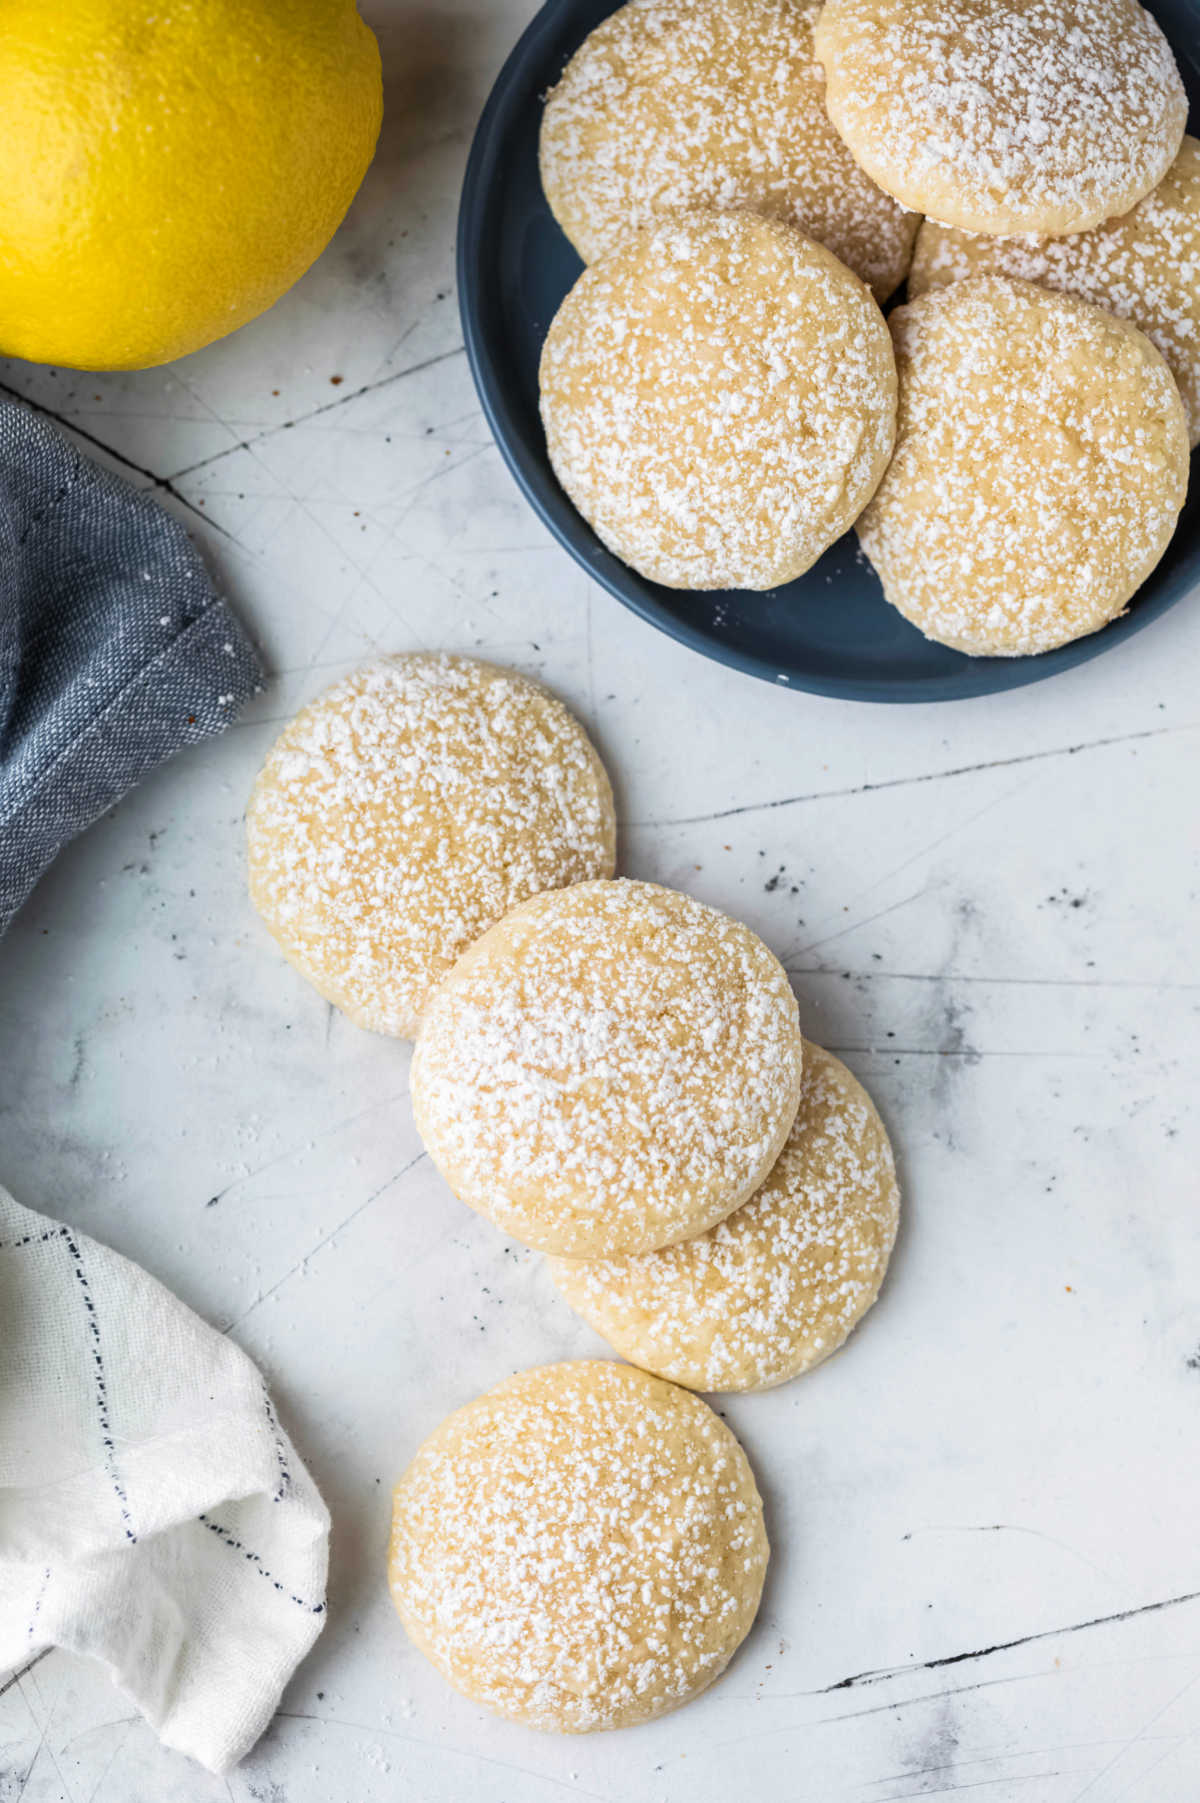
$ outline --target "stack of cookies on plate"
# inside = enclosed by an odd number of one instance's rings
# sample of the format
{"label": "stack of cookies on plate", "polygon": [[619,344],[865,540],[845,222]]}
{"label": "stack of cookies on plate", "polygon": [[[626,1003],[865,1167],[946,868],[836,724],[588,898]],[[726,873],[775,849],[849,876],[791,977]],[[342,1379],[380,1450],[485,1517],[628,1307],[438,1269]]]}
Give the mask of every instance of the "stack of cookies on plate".
{"label": "stack of cookies on plate", "polygon": [[[554,317],[541,358],[542,412],[550,458],[563,487],[607,547],[649,580],[681,589],[771,589],[800,575],[852,524],[892,603],[930,638],[975,655],[1032,655],[1097,630],[1118,615],[1164,553],[1186,495],[1190,445],[1200,441],[1200,144],[1185,135],[1187,98],[1167,40],[1136,0],[825,0],[630,0],[588,36],[547,98],[541,133],[542,186],[560,224],[588,266]],[[880,311],[907,278],[909,299],[885,320]]]}
{"label": "stack of cookies on plate", "polygon": [[609,778],[580,725],[540,684],[474,659],[419,654],[379,659],[341,681],[296,716],[269,753],[248,808],[251,896],[286,955],[324,996],[365,1027],[416,1040],[410,1083],[416,1122],[431,1157],[457,1197],[547,1255],[558,1290],[631,1364],[585,1361],[521,1373],[451,1417],[422,1450],[397,1491],[390,1580],[412,1637],[456,1685],[494,1708],[537,1726],[576,1731],[643,1720],[692,1697],[719,1674],[754,1620],[768,1556],[760,1499],[738,1442],[692,1390],[761,1390],[807,1371],[839,1347],[878,1295],[897,1230],[899,1199],[889,1138],[868,1096],[837,1058],[804,1040],[785,970],[752,930],[681,892],[615,876],[615,821]]}

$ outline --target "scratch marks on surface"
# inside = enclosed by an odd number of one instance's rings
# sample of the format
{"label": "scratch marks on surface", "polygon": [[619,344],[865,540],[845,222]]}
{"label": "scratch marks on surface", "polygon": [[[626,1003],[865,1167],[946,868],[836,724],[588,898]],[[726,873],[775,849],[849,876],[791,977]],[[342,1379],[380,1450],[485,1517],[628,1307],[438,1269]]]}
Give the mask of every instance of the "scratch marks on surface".
{"label": "scratch marks on surface", "polygon": [[83,428],[69,415],[55,410],[4,383],[0,383],[0,393],[51,420],[90,445],[98,449],[123,468],[141,476],[212,529],[232,541],[234,536],[183,495],[174,485],[173,479],[161,476],[153,470],[139,464],[115,449],[103,439]]}
{"label": "scratch marks on surface", "polygon": [[[300,414],[230,443],[221,450],[163,476],[151,468],[140,464],[79,423],[77,417],[54,409],[8,385],[0,382],[0,393],[50,419],[102,453],[124,469],[143,478],[219,535],[236,543],[235,535],[219,524],[206,510],[187,498],[176,485],[182,479],[214,465],[240,451],[252,451],[252,447],[283,432],[294,429],[328,413],[350,406],[365,396],[405,380],[465,354],[462,344],[367,384]],[[225,431],[235,431],[186,382],[182,383],[192,397]]]}
{"label": "scratch marks on surface", "polygon": [[915,1791],[898,1792],[874,1799],[874,1803],[904,1803],[907,1798],[914,1796],[941,1796],[971,1790],[993,1787],[998,1784],[1013,1785],[1058,1777],[1063,1774],[1057,1769],[1040,1772],[1007,1776],[971,1781],[964,1784],[952,1784],[934,1788],[922,1787]]}
{"label": "scratch marks on surface", "polygon": [[[1171,991],[1192,992],[1200,989],[1199,983],[1177,983],[1171,980],[1107,978],[1027,977],[1016,975],[966,975],[955,971],[952,980],[955,987],[967,985],[1046,988],[1125,989],[1150,992]],[[945,982],[942,972],[915,972],[884,970],[880,967],[863,970],[848,970],[826,966],[805,966],[787,965],[788,975],[848,979],[858,982],[885,981],[937,984]]]}
{"label": "scratch marks on surface", "polygon": [[1188,1605],[1200,1599],[1199,1590],[1085,1620],[1081,1622],[1044,1630],[982,1648],[969,1650],[907,1665],[865,1671],[847,1676],[810,1694],[823,1695],[880,1684],[915,1673],[938,1670],[962,1663],[979,1660],[1022,1647]]}
{"label": "scratch marks on surface", "polygon": [[[848,909],[893,882],[899,876],[930,856],[951,841],[961,841],[978,821],[1023,794],[1037,778],[1032,778],[1012,784],[945,830],[938,832],[934,838],[921,844],[898,864],[845,898]],[[966,906],[973,910],[973,903]]]}
{"label": "scratch marks on surface", "polygon": [[1065,746],[1054,747],[937,771],[925,772],[837,789],[817,790],[696,815],[623,823],[631,830],[652,830],[697,825],[817,802],[846,798],[952,779],[986,771],[1016,767],[1051,759],[1069,758],[1090,751],[1157,739],[1175,734],[1197,730],[1200,722],[1187,722],[1178,725],[1104,737]]}
{"label": "scratch marks on surface", "polygon": [[810,942],[785,954],[783,961],[785,968],[791,971],[791,960],[806,956],[895,913],[941,888],[945,884],[929,884],[872,915],[849,923],[832,933]]}
{"label": "scratch marks on surface", "polygon": [[[224,1188],[207,1199],[205,1206],[210,1208],[220,1203],[236,1189],[280,1163],[305,1151],[312,1143],[311,1137],[289,1146],[252,1170],[246,1171],[230,1181]],[[386,1108],[391,1108],[408,1098],[408,1087],[334,1123],[320,1133],[319,1138],[324,1140]]]}
{"label": "scratch marks on surface", "polygon": [[46,1648],[12,1674],[0,1684],[0,1698],[19,1685],[21,1679],[46,1657],[51,1649]]}
{"label": "scratch marks on surface", "polygon": [[349,1226],[376,1201],[429,1156],[423,1150],[380,1185],[342,1219],[334,1229],[324,1235],[311,1247],[268,1289],[259,1293],[246,1310],[222,1330],[227,1333],[235,1331],[266,1301],[285,1285],[304,1265]]}
{"label": "scratch marks on surface", "polygon": [[507,1771],[557,1790],[569,1791],[573,1795],[595,1799],[595,1803],[608,1803],[608,1796],[581,1787],[576,1781],[568,1783],[544,1772],[539,1772],[471,1750],[447,1744],[441,1745],[414,1735],[405,1734],[395,1729],[322,1714],[282,1710],[278,1710],[278,1719],[313,1723],[323,1727],[337,1727],[352,1732],[392,1740],[430,1752]]}
{"label": "scratch marks on surface", "polygon": [[1150,1729],[1189,1691],[1200,1681],[1200,1672],[1197,1672],[1182,1686],[1168,1698],[1166,1702],[1151,1715],[1137,1732],[1123,1743],[1115,1755],[1085,1783],[1082,1789],[1074,1794],[1070,1803],[1079,1803],[1111,1771],[1122,1761],[1132,1748],[1148,1738]]}
{"label": "scratch marks on surface", "polygon": [[93,1803],[104,1784],[113,1766],[122,1752],[136,1725],[143,1719],[139,1715],[124,1718],[124,1731],[117,1739],[94,1784],[88,1794],[87,1803]]}
{"label": "scratch marks on surface", "polygon": [[1101,1052],[1092,1053],[1060,1048],[1020,1048],[988,1049],[971,1046],[963,1050],[939,1047],[919,1047],[896,1045],[889,1042],[885,1045],[826,1045],[826,1049],[839,1057],[881,1055],[898,1058],[911,1057],[958,1060],[970,1066],[988,1059],[1002,1058],[1026,1060],[1034,1059],[1077,1060],[1112,1063],[1109,1055]]}
{"label": "scratch marks on surface", "polygon": [[973,1534],[1014,1534],[1036,1539],[1062,1550],[1108,1581],[1115,1583],[1114,1575],[1066,1541],[1038,1529],[1016,1524],[986,1523],[982,1524],[931,1524],[902,1536],[902,1542],[910,1542],[919,1535],[950,1533]]}
{"label": "scratch marks on surface", "polygon": [[35,1675],[31,1686],[27,1687],[24,1681],[41,1660],[37,1659],[17,1674],[18,1688],[39,1733],[38,1743],[26,1773],[17,1803],[21,1800],[31,1781],[43,1750],[54,1770],[63,1797],[70,1796],[56,1755],[48,1737],[59,1699],[56,1694],[42,1720],[38,1721],[38,1711],[34,1709],[30,1691],[38,1691],[38,1681]]}
{"label": "scratch marks on surface", "polygon": [[[992,1765],[1017,1758],[1030,1757],[1044,1758],[1062,1754],[1069,1754],[1126,1745],[1128,1740],[1115,1736],[1104,1738],[1065,1742],[1054,1746],[1034,1749],[1020,1748],[1012,1752],[986,1753],[963,1759],[954,1759],[943,1765],[926,1768],[929,1772],[960,1772],[973,1767]],[[875,1786],[900,1783],[926,1774],[922,1771],[894,1771],[869,1781],[861,1788],[868,1790]],[[968,1687],[948,1693],[951,1697],[967,1694],[976,1687]],[[1173,1744],[1178,1744],[1179,1736],[1147,1738],[1169,1738]],[[926,1788],[910,1794],[920,1795],[930,1793]],[[871,1803],[885,1803],[882,1798],[874,1798]],[[1019,1778],[1021,1774],[1011,1773],[1004,1775]],[[1045,1774],[1028,1774],[1035,1777]]]}
{"label": "scratch marks on surface", "polygon": [[316,418],[350,405],[367,395],[398,383],[465,354],[465,348],[462,344],[369,383],[287,420],[265,428],[181,469],[174,471],[170,480],[177,481],[215,464],[239,451],[246,450],[278,434],[308,423]]}

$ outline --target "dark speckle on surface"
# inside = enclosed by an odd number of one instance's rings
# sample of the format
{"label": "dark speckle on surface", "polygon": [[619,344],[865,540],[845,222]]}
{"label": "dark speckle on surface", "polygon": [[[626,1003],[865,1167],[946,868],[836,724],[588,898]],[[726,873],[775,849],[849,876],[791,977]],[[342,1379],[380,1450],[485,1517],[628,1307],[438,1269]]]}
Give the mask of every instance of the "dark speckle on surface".
{"label": "dark speckle on surface", "polygon": [[[788,874],[786,865],[781,864],[773,875],[764,883],[764,891],[769,894],[782,890],[794,895],[798,894],[801,886],[800,882],[792,882]],[[759,856],[766,855],[760,851]]]}
{"label": "dark speckle on surface", "polygon": [[1065,885],[1056,892],[1046,897],[1046,905],[1080,910],[1089,905],[1092,899],[1088,891],[1084,891],[1073,893]]}

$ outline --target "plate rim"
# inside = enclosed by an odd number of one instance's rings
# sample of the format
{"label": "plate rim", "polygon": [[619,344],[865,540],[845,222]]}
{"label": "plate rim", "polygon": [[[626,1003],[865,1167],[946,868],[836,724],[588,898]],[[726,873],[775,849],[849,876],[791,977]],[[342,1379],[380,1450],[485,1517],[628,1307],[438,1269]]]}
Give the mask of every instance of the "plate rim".
{"label": "plate rim", "polygon": [[[1185,567],[1170,574],[1159,591],[1143,601],[1136,596],[1124,612],[1098,631],[1042,654],[1023,658],[963,657],[963,668],[952,677],[877,678],[779,670],[776,661],[715,638],[707,628],[688,624],[641,587],[642,579],[605,547],[559,485],[546,456],[537,457],[508,407],[481,305],[486,279],[482,266],[485,202],[493,184],[500,128],[507,126],[515,83],[555,17],[571,0],[544,0],[507,55],[491,87],[474,131],[461,188],[456,231],[456,289],[466,355],[479,402],[499,452],[525,499],[556,541],[593,580],[636,616],[699,655],[783,689],[878,705],[966,701],[1031,685],[1088,662],[1141,631],[1200,585],[1200,541],[1185,553]],[[1195,455],[1189,475],[1195,480]]]}

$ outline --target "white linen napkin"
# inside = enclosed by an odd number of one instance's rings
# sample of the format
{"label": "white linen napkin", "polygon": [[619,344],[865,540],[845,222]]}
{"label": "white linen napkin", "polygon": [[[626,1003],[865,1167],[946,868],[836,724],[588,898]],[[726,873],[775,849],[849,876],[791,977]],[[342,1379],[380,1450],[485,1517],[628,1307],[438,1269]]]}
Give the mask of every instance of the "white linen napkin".
{"label": "white linen napkin", "polygon": [[246,1754],[268,1724],[288,1678],[323,1626],[329,1520],[325,1505],[277,1421],[264,1381],[250,1359],[140,1268],[66,1225],[24,1209],[0,1186],[0,1681],[52,1645],[100,1660],[164,1741],[219,1774]]}

